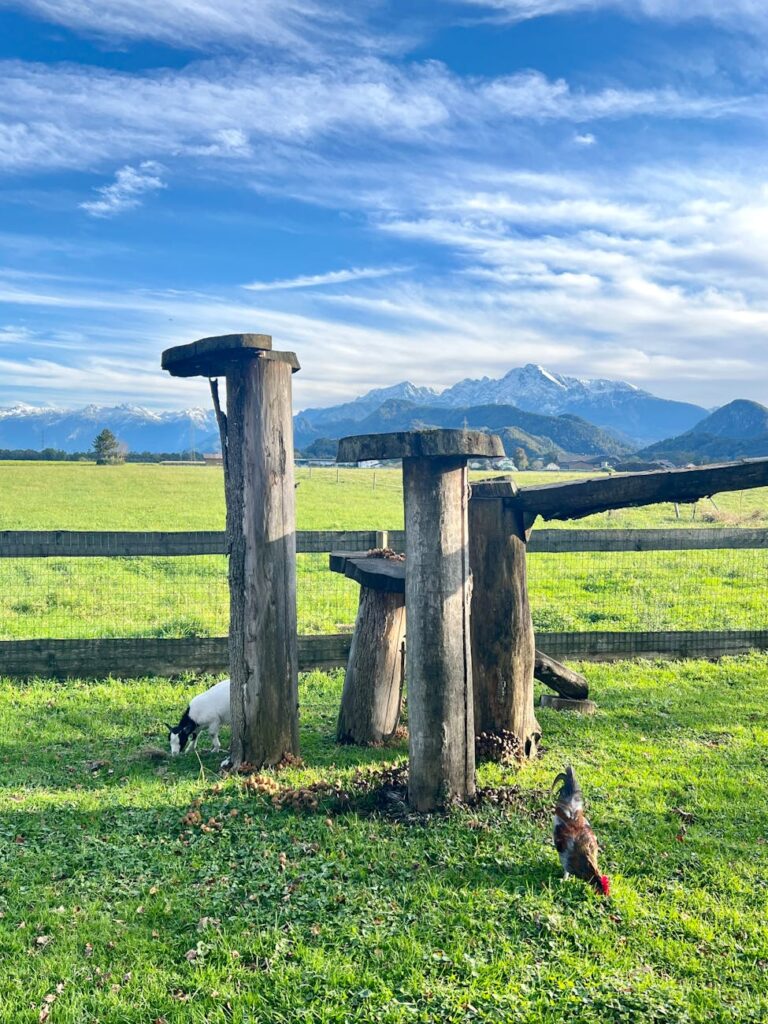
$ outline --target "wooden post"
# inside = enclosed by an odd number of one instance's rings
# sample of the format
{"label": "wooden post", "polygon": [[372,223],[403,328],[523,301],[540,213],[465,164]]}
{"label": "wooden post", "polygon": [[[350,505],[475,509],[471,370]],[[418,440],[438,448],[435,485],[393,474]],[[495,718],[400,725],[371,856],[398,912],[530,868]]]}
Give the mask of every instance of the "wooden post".
{"label": "wooden post", "polygon": [[474,726],[470,637],[470,580],[468,538],[468,488],[467,461],[472,456],[500,457],[504,453],[500,438],[476,431],[431,430],[346,438],[339,441],[338,459],[347,462],[402,458],[406,531],[406,608],[408,631],[409,769],[409,802],[416,811],[430,811],[473,796],[475,789]]}
{"label": "wooden post", "polygon": [[234,768],[245,762],[258,766],[277,764],[287,753],[298,754],[298,669],[296,611],[296,563],[291,376],[299,367],[294,353],[273,352],[269,335],[238,335],[207,339],[163,352],[162,366],[175,376],[227,376],[227,411],[225,423],[227,526],[230,597],[230,659],[232,728],[231,763]]}
{"label": "wooden post", "polygon": [[473,580],[472,607],[472,654],[475,725],[476,733],[511,732],[517,737],[520,751],[530,758],[536,755],[541,730],[534,711],[534,691],[535,641],[527,588],[525,523],[522,513],[505,500],[505,495],[516,494],[518,489],[511,480],[482,482],[473,486],[469,506],[470,558]]}
{"label": "wooden post", "polygon": [[[359,583],[361,588],[358,612],[349,655],[337,727],[337,742],[369,745],[381,743],[393,735],[399,723],[404,676],[402,650],[405,626],[405,571],[402,556],[385,556],[372,552],[335,552],[330,555],[329,564],[331,571],[343,574]],[[383,549],[387,544],[379,543],[381,535],[377,534],[377,549]]]}
{"label": "wooden post", "polygon": [[405,626],[405,599],[403,594],[381,592],[361,585],[358,612],[346,672],[337,727],[337,742],[364,745],[375,745],[393,737],[399,722],[402,696],[401,649]]}

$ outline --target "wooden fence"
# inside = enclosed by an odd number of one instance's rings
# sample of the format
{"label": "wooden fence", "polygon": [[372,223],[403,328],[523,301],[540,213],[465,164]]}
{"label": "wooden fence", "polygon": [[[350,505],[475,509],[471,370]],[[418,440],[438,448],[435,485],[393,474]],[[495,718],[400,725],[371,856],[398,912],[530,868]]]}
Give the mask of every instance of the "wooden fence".
{"label": "wooden fence", "polygon": [[[106,676],[171,675],[183,672],[220,672],[227,668],[227,637],[144,638],[144,637],[90,639],[42,639],[0,641],[0,676],[102,677]],[[593,660],[610,660],[639,657],[715,657],[768,648],[767,630],[622,632],[594,631],[537,634],[537,646],[554,657]],[[0,531],[0,558],[167,556],[226,554],[225,534],[218,531],[172,532],[78,531]],[[672,530],[630,530],[542,529],[533,531],[528,548],[531,553],[598,552],[639,552],[681,550],[768,549],[768,529],[681,528]],[[323,553],[335,550],[364,550],[384,546],[404,548],[404,531],[309,531],[296,533],[298,553]],[[299,661],[301,669],[334,667],[346,664],[351,634],[299,636]]]}

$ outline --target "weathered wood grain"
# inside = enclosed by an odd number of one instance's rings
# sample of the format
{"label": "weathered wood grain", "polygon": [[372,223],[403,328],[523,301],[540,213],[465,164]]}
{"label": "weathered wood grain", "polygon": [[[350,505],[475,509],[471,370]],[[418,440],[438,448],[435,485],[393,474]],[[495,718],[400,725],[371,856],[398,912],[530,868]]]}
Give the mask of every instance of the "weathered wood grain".
{"label": "weathered wood grain", "polygon": [[476,430],[431,429],[427,430],[361,435],[342,438],[338,444],[337,462],[354,463],[362,461],[410,458],[431,458],[452,456],[475,457],[500,457],[504,455],[501,439],[496,435]]}
{"label": "weathered wood grain", "polygon": [[393,736],[399,722],[403,684],[401,651],[405,628],[405,593],[381,592],[361,585],[358,612],[348,660],[337,726],[337,742],[364,745],[378,744]]}
{"label": "weathered wood grain", "polygon": [[405,561],[378,557],[371,557],[365,552],[332,552],[329,559],[330,571],[342,574],[358,583],[362,586],[376,591],[398,594],[405,594]]}
{"label": "weathered wood grain", "polygon": [[471,583],[468,544],[468,478],[464,455],[450,459],[406,458],[403,464],[407,556],[406,603],[408,642],[409,762],[409,802],[415,810],[428,811],[448,805],[452,800],[470,798],[475,791],[475,766],[470,627]]}
{"label": "weathered wood grain", "polygon": [[579,700],[585,700],[588,696],[589,690],[587,681],[584,676],[570,669],[557,660],[537,649],[535,653],[534,672],[535,678],[564,697]]}
{"label": "weathered wood grain", "polygon": [[[229,666],[229,638],[223,637],[64,639],[47,639],[0,641],[0,677],[101,678],[132,678],[149,675],[172,676],[190,672],[226,674]],[[338,668],[346,664],[352,637],[348,634],[298,636],[299,669],[306,670],[317,668]]]}
{"label": "weathered wood grain", "polygon": [[277,764],[287,754],[298,754],[298,678],[293,437],[291,402],[291,365],[259,358],[248,362],[227,374],[228,467],[226,481],[230,603],[230,657],[232,728],[231,762],[235,766],[245,761],[257,766]]}
{"label": "weathered wood grain", "polygon": [[187,377],[192,376],[222,376],[231,369],[255,358],[263,358],[286,362],[296,371],[299,367],[294,353],[272,351],[272,336],[260,334],[234,334],[201,339],[188,344],[173,347],[164,351],[161,357],[161,367],[173,376]]}
{"label": "weathered wood grain", "polygon": [[226,537],[223,531],[189,531],[181,532],[159,531],[63,531],[0,531],[0,558],[95,557],[166,556],[180,556],[226,554]]}
{"label": "weathered wood grain", "polygon": [[[227,554],[225,531],[60,531],[0,531],[0,558],[174,556]],[[682,528],[678,529],[603,530],[541,529],[533,531],[528,542],[528,553],[549,553],[589,551],[715,550],[768,548],[768,530],[741,528]],[[319,553],[347,552],[361,554],[377,546],[381,531],[300,531],[296,533],[297,553]],[[387,531],[388,545],[399,552],[405,549],[405,531]]]}
{"label": "weathered wood grain", "polygon": [[625,529],[621,530],[557,529],[536,529],[532,531],[528,543],[528,553],[591,552],[635,552],[670,550],[698,550],[763,549],[768,548],[768,529],[730,528],[693,528],[685,527],[672,529]]}
{"label": "weathered wood grain", "polygon": [[545,519],[575,519],[608,510],[667,502],[690,502],[722,492],[768,486],[768,459],[754,459],[736,463],[719,464],[688,469],[674,469],[615,475],[522,488],[514,499],[527,514],[540,516]]}
{"label": "weathered wood grain", "polygon": [[551,656],[561,659],[605,661],[640,658],[698,658],[715,659],[723,656],[747,653],[751,650],[768,650],[768,630],[730,630],[726,631],[695,631],[605,632],[591,631],[564,633],[539,633],[538,640]]}
{"label": "weathered wood grain", "polygon": [[483,500],[489,491],[497,491],[497,483],[473,485],[469,509],[469,549],[472,574],[471,633],[475,733],[508,731],[514,734],[526,756],[535,757],[541,730],[535,716],[533,691],[535,642],[527,585],[525,525],[520,511],[507,502]]}

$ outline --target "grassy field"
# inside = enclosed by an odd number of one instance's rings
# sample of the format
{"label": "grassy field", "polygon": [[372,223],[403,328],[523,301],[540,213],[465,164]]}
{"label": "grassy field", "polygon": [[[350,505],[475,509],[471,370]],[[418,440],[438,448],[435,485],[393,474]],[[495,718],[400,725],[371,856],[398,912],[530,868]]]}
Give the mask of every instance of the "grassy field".
{"label": "grassy field", "polygon": [[[487,806],[414,822],[394,820],[361,807],[341,812],[322,801],[315,812],[278,809],[261,793],[216,776],[217,758],[201,746],[202,759],[151,760],[147,745],[164,743],[160,721],[179,715],[194,684],[155,679],[122,683],[0,683],[0,949],[0,1020],[19,1023],[77,1024],[149,1024],[153,1021],[292,1024],[514,1022],[525,1024],[633,1022],[762,1024],[768,1017],[768,804],[765,798],[768,658],[754,657],[710,663],[642,663],[587,667],[600,712],[592,719],[540,710],[546,749],[541,759],[520,769],[481,768],[482,785],[514,784],[520,790],[512,807]],[[267,774],[280,785],[303,786],[321,780],[352,788],[355,769],[404,760],[404,743],[382,750],[339,749],[332,743],[341,679],[315,673],[301,680],[303,766]],[[566,761],[575,764],[614,889],[607,901],[576,881],[563,882],[550,838],[548,785]],[[207,830],[181,821],[190,809],[200,814]]]}
{"label": "grassy field", "polygon": [[[763,628],[767,612],[764,581],[768,572],[768,552],[689,552],[530,556],[531,591],[535,623],[539,630]],[[191,558],[0,560],[0,639],[45,637],[222,635],[226,630],[228,607],[225,559],[216,557]],[[222,473],[216,468],[151,465],[100,467],[90,464],[0,463],[0,529],[223,529],[224,515]],[[404,525],[399,470],[303,469],[298,470],[298,529],[397,529]],[[705,501],[682,508],[679,520],[671,504],[605,514],[579,521],[579,526],[604,528],[768,525],[768,490],[719,495],[715,506]],[[299,559],[299,628],[302,633],[335,632],[351,628],[355,616],[358,586],[328,572],[326,555],[301,555]],[[553,482],[557,474],[519,474],[520,483]]]}

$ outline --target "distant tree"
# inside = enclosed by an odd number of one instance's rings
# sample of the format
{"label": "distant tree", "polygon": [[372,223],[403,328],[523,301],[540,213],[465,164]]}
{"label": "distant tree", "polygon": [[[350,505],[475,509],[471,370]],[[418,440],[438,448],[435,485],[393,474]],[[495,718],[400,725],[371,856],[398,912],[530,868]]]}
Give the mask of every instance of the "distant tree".
{"label": "distant tree", "polygon": [[104,465],[122,463],[125,459],[125,451],[118,441],[114,434],[108,429],[104,428],[96,437],[93,442],[92,448],[96,461],[97,465]]}
{"label": "distant tree", "polygon": [[545,466],[552,464],[558,464],[559,459],[559,455],[556,449],[552,448],[545,452],[542,457]]}
{"label": "distant tree", "polygon": [[521,447],[516,447],[513,454],[514,463],[519,471],[525,471],[529,465],[529,460],[526,451]]}

